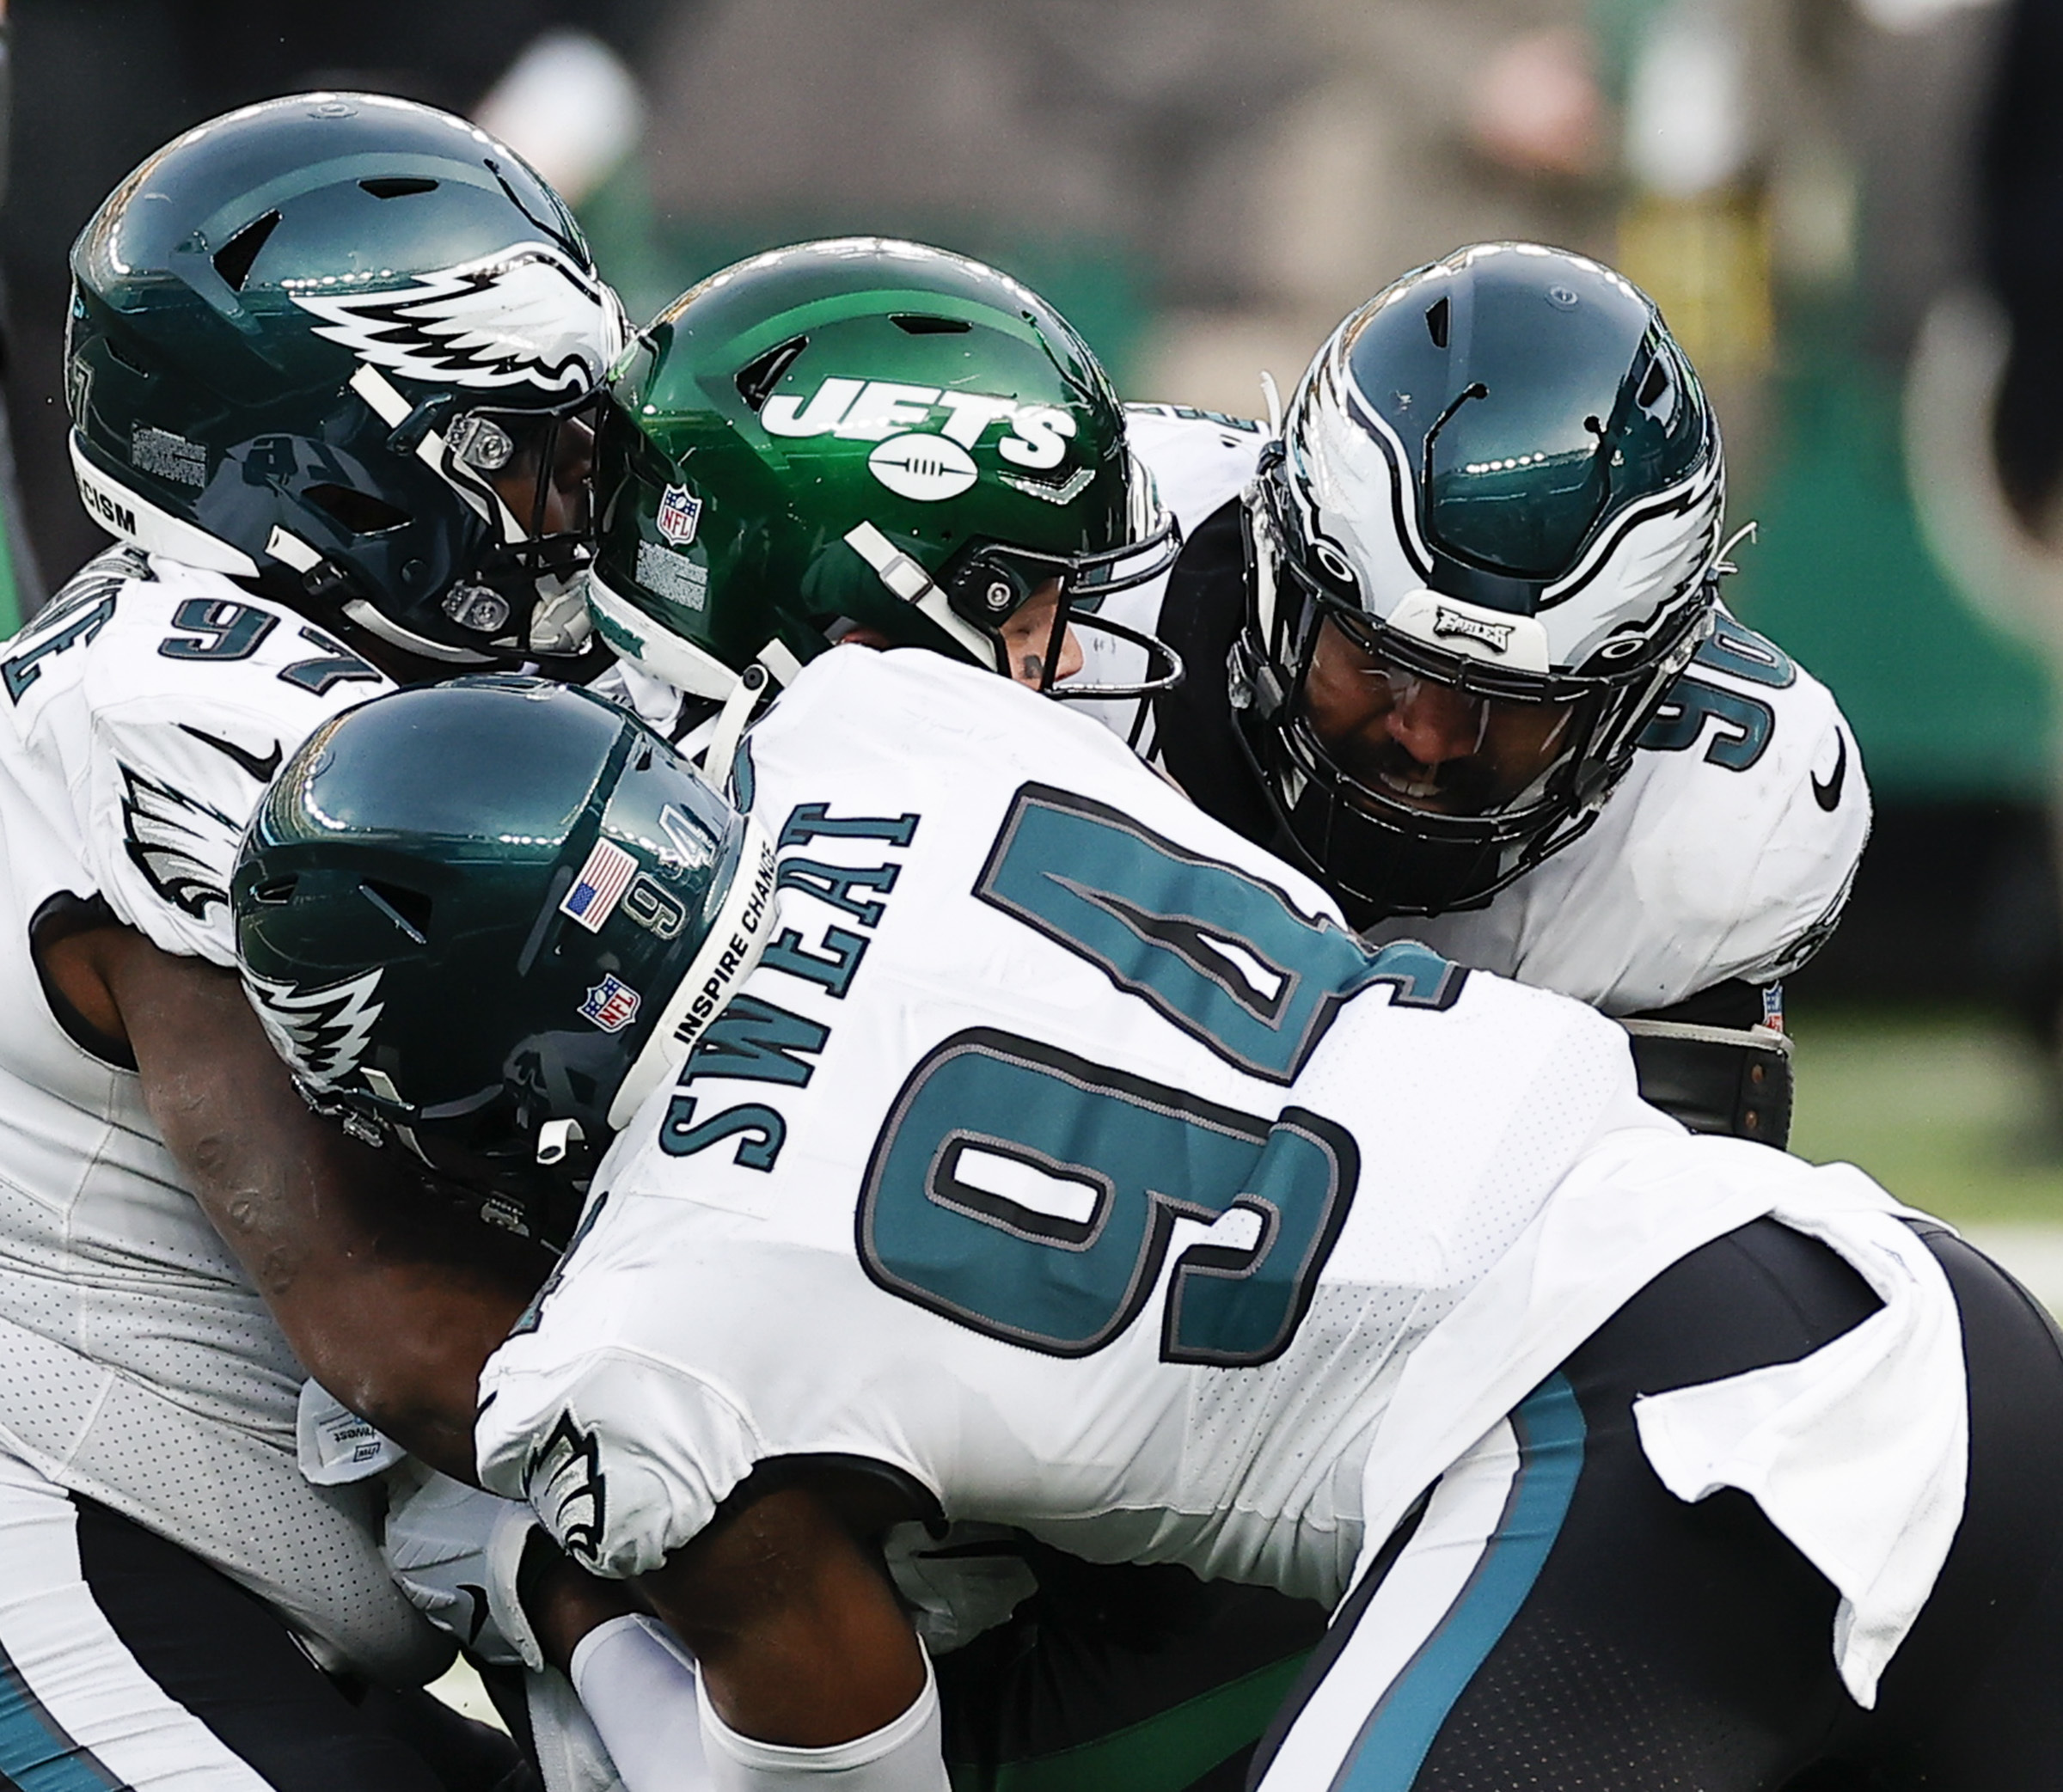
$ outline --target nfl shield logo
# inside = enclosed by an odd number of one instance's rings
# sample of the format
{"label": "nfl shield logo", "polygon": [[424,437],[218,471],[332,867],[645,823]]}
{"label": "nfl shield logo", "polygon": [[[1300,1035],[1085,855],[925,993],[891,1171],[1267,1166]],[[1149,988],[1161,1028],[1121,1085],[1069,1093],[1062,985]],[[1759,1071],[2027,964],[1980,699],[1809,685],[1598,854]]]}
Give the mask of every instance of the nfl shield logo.
{"label": "nfl shield logo", "polygon": [[611,974],[604,974],[602,982],[588,990],[578,1012],[605,1032],[618,1033],[635,1018],[640,1002],[639,993]]}
{"label": "nfl shield logo", "polygon": [[685,547],[694,541],[703,500],[691,495],[684,486],[670,484],[665,491],[657,512],[656,525],[661,536],[676,547]]}

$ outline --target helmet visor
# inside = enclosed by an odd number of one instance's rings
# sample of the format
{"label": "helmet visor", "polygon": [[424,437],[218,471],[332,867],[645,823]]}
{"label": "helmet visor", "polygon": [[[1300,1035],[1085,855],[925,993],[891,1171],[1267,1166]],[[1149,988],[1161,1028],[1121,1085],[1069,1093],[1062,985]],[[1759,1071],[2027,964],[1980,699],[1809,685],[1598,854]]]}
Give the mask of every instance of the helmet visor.
{"label": "helmet visor", "polygon": [[1313,633],[1307,666],[1296,700],[1298,719],[1335,769],[1380,805],[1399,805],[1428,815],[1478,817],[1506,813],[1538,793],[1550,772],[1587,736],[1586,700],[1528,700],[1462,689],[1387,655],[1373,641],[1359,637],[1336,612],[1322,615]]}

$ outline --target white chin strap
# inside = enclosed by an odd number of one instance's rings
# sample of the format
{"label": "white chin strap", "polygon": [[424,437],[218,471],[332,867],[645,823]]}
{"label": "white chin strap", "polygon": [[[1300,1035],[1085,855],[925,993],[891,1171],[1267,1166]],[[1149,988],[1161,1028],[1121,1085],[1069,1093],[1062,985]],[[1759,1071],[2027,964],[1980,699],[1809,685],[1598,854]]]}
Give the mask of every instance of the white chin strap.
{"label": "white chin strap", "polygon": [[909,602],[964,648],[981,664],[1007,676],[1009,670],[1000,645],[952,610],[944,592],[916,561],[899,549],[871,522],[862,522],[845,535],[844,541],[866,560],[892,594]]}
{"label": "white chin strap", "polygon": [[622,1129],[655,1089],[677,1073],[697,1041],[759,960],[772,933],[775,917],[775,862],[772,844],[758,823],[747,816],[744,845],[732,883],[704,942],[661,1012],[645,1045],[615,1092],[607,1119],[612,1132]]}
{"label": "white chin strap", "polygon": [[756,661],[739,676],[721,708],[698,762],[705,779],[722,788],[740,738],[768,681],[769,671],[760,661]]}
{"label": "white chin strap", "polygon": [[[505,547],[528,539],[525,530],[490,483],[468,472],[465,477],[454,476],[461,464],[452,454],[441,431],[432,428],[425,430],[413,450],[417,456],[486,520],[495,526]],[[411,402],[370,364],[361,364],[347,384],[391,428],[398,428],[414,412]]]}
{"label": "white chin strap", "polygon": [[584,585],[587,608],[603,641],[611,650],[677,690],[723,705],[698,763],[709,780],[720,787],[739,740],[770,680],[783,689],[801,672],[801,663],[779,639],[768,640],[742,675],[694,643],[670,633],[606,581],[597,570],[590,569]]}

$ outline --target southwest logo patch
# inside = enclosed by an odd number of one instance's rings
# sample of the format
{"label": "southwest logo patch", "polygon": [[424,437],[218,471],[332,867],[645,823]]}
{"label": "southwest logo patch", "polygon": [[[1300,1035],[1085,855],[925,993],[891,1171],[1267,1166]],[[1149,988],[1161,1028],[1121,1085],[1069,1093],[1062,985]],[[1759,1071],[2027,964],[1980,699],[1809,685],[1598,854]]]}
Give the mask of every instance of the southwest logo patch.
{"label": "southwest logo patch", "polygon": [[609,1034],[620,1032],[634,1020],[641,1003],[639,992],[613,975],[605,973],[600,983],[589,989],[578,1010],[579,1015]]}
{"label": "southwest logo patch", "polygon": [[664,493],[655,517],[657,529],[664,539],[676,547],[684,547],[693,543],[704,501],[690,494],[684,486],[670,485]]}
{"label": "southwest logo patch", "polygon": [[591,933],[599,932],[639,870],[638,862],[631,853],[609,841],[597,841],[559,909]]}

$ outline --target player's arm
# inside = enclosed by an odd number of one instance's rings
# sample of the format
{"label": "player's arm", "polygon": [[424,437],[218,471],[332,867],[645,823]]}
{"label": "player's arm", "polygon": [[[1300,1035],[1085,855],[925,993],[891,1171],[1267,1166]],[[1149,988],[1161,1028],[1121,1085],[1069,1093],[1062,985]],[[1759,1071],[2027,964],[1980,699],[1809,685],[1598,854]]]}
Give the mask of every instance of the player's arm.
{"label": "player's arm", "polygon": [[[523,1599],[547,1658],[567,1672],[627,1792],[789,1788],[825,1772],[849,1792],[946,1792],[936,1691],[927,1661],[868,1538],[909,1509],[872,1478],[840,1474],[737,1495],[692,1542],[670,1551],[659,1568],[628,1582],[596,1582],[560,1557],[526,1586]],[[634,1593],[666,1624],[625,1610]]]}
{"label": "player's arm", "polygon": [[331,1393],[413,1453],[456,1477],[474,1478],[472,1431],[480,1369],[526,1303],[530,1276],[517,1259],[483,1268],[442,1250],[432,1219],[404,1196],[392,1153],[369,1149],[306,1108],[250,1009],[233,971],[162,950],[131,927],[113,924],[70,936],[41,953],[44,972],[88,1024],[133,1053],[148,1108],[208,1217],[247,1269],[306,1369]]}
{"label": "player's arm", "polygon": [[1770,1024],[1774,1006],[1767,998],[1781,986],[1763,986],[1735,978],[1719,983],[1669,1006],[1621,1018],[1631,1038],[1641,1095],[1694,1131],[1754,1140],[1783,1148],[1788,1141],[1793,1096],[1791,1041],[1778,1024]]}
{"label": "player's arm", "polygon": [[707,1697],[701,1739],[713,1762],[722,1758],[743,1772],[724,1775],[722,1783],[751,1786],[754,1771],[841,1768],[852,1777],[841,1783],[903,1792],[945,1786],[934,1686],[924,1654],[873,1547],[861,1538],[892,1514],[857,1506],[842,1488],[798,1483],[764,1495],[724,1517],[634,1584],[697,1659]]}

